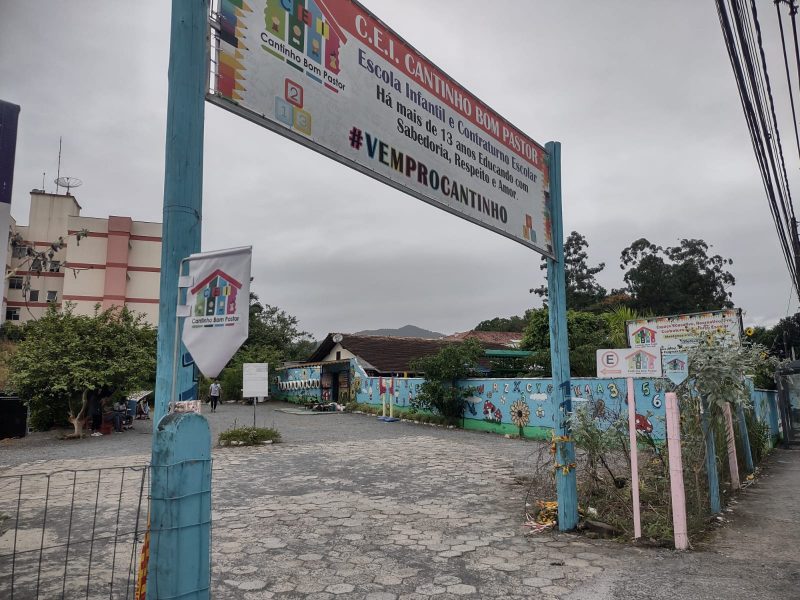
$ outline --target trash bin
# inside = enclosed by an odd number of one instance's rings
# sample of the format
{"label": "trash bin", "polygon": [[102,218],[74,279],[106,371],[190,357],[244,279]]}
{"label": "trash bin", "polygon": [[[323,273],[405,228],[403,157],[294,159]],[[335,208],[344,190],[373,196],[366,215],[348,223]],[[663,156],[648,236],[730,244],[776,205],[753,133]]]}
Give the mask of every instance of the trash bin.
{"label": "trash bin", "polygon": [[18,397],[11,397],[5,396],[0,398],[0,439],[15,437],[23,437],[27,434],[28,408],[22,399]]}

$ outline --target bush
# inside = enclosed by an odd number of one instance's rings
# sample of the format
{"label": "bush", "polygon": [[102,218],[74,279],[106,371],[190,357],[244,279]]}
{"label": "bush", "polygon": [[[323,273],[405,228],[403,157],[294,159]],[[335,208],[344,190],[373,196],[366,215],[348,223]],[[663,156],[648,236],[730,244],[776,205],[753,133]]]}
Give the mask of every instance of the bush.
{"label": "bush", "polygon": [[244,445],[246,446],[259,445],[265,442],[281,442],[281,434],[276,430],[271,428],[255,427],[234,427],[223,432],[219,436],[218,441],[220,446],[235,445]]}
{"label": "bush", "polygon": [[442,347],[437,354],[417,359],[412,362],[412,369],[425,373],[425,380],[420,389],[420,393],[412,402],[412,407],[418,410],[434,411],[443,418],[444,423],[458,425],[463,417],[466,400],[474,391],[470,388],[459,388],[456,382],[476,374],[478,361],[483,354],[483,347],[476,340],[467,340],[466,342],[448,344]]}

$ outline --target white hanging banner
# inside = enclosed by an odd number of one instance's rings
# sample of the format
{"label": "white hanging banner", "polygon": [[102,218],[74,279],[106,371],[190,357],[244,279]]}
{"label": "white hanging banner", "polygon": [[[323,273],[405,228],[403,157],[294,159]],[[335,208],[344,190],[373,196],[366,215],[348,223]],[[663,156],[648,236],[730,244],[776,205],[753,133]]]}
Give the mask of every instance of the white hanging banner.
{"label": "white hanging banner", "polygon": [[200,371],[207,377],[216,377],[247,338],[249,323],[249,298],[252,248],[249,246],[220,251],[194,254],[186,259],[189,265],[188,281],[194,282],[187,288],[186,303],[189,309],[189,315],[184,322],[182,340]]}

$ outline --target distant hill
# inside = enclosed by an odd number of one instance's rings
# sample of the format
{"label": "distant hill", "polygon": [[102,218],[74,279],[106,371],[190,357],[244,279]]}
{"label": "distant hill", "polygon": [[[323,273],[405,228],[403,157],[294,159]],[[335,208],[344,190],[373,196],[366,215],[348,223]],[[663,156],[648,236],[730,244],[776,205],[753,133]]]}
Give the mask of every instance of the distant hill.
{"label": "distant hill", "polygon": [[357,332],[352,335],[372,336],[395,337],[408,337],[430,339],[436,339],[443,338],[444,334],[424,329],[411,325],[407,325],[397,329],[386,328],[373,330],[366,330]]}

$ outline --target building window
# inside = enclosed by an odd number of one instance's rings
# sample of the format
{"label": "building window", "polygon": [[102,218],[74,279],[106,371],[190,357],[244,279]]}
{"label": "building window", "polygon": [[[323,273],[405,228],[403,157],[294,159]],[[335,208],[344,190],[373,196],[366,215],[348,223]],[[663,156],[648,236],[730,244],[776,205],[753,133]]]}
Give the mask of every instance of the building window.
{"label": "building window", "polygon": [[341,351],[337,351],[336,354],[336,360],[341,360]]}
{"label": "building window", "polygon": [[14,276],[9,278],[9,289],[14,289],[21,290],[23,287],[23,277]]}
{"label": "building window", "polygon": [[15,245],[12,249],[12,254],[13,258],[23,258],[27,256],[28,250],[28,246],[24,245]]}
{"label": "building window", "polygon": [[39,291],[37,290],[29,290],[28,299],[31,302],[38,302],[39,300]]}
{"label": "building window", "polygon": [[20,308],[7,308],[5,317],[6,321],[19,321],[20,317]]}
{"label": "building window", "polygon": [[47,301],[48,303],[52,303],[57,301],[57,291],[48,291],[47,294]]}
{"label": "building window", "polygon": [[48,271],[51,272],[58,272],[60,271],[61,263],[60,261],[56,261],[54,260],[49,263]]}

